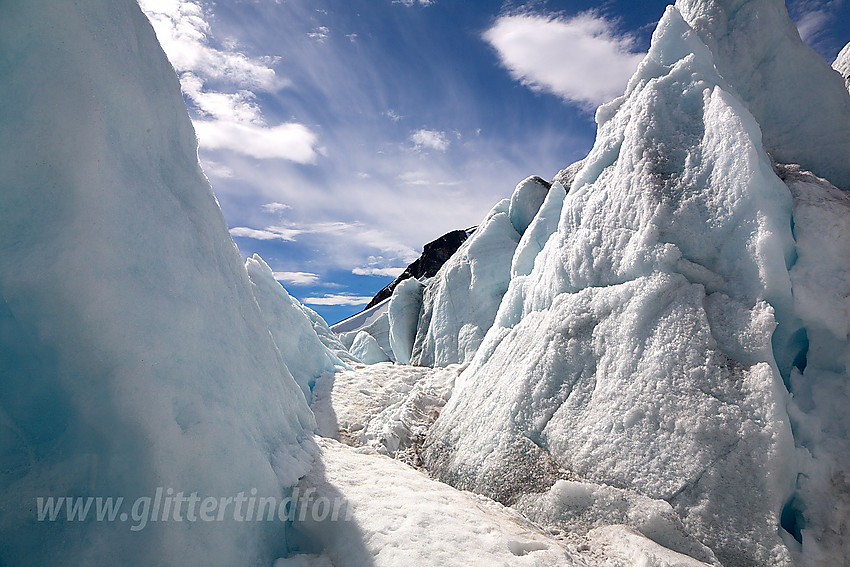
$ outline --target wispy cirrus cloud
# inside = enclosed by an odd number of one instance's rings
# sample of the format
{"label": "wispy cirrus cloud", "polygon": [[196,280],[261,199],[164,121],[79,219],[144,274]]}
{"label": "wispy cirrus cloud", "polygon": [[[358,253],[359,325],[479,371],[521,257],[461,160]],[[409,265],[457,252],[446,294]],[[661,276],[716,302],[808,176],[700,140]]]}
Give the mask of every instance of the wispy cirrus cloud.
{"label": "wispy cirrus cloud", "polygon": [[308,297],[301,300],[304,304],[327,306],[358,306],[367,304],[373,298],[370,296],[360,296],[348,294],[325,294],[317,297]]}
{"label": "wispy cirrus cloud", "polygon": [[591,11],[568,17],[527,13],[501,16],[482,36],[497,52],[501,62],[514,79],[534,90],[553,93],[568,101],[591,109],[622,94],[630,77],[645,54],[634,52],[635,40],[630,34],[618,34],[612,21]]}
{"label": "wispy cirrus cloud", "polygon": [[318,136],[305,125],[293,122],[276,125],[267,124],[259,106],[255,102],[257,92],[275,92],[288,86],[289,82],[278,77],[273,67],[280,59],[273,57],[251,57],[240,51],[237,43],[231,40],[218,47],[211,42],[213,35],[203,4],[194,0],[139,0],[140,5],[153,25],[159,41],[180,78],[182,89],[194,113],[195,129],[202,147],[213,149],[223,149],[260,159],[282,159],[304,164],[316,162],[318,154]]}
{"label": "wispy cirrus cloud", "polygon": [[275,280],[297,286],[306,286],[313,285],[319,282],[320,278],[318,274],[307,272],[274,271],[273,273]]}
{"label": "wispy cirrus cloud", "polygon": [[382,268],[378,267],[359,267],[352,270],[353,275],[378,276],[397,277],[403,273],[405,269],[404,267],[386,267]]}

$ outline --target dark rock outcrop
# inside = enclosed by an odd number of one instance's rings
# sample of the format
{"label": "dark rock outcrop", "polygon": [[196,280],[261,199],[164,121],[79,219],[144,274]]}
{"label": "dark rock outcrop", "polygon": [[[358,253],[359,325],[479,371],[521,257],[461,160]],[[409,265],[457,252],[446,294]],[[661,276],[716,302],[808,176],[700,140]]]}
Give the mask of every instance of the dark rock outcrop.
{"label": "dark rock outcrop", "polygon": [[383,301],[391,296],[395,288],[400,282],[410,278],[429,278],[434,276],[443,265],[458,249],[474,231],[476,226],[465,230],[454,230],[424,245],[422,255],[406,268],[404,272],[391,283],[378,292],[365,308],[368,309]]}

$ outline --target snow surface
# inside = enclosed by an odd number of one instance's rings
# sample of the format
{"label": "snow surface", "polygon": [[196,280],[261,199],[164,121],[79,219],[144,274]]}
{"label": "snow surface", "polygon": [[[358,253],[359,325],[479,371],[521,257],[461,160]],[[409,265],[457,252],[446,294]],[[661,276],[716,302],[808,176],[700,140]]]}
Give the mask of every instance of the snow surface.
{"label": "snow surface", "polygon": [[780,517],[792,494],[798,470],[781,367],[790,375],[796,353],[787,348],[775,359],[773,345],[790,346],[801,324],[794,313],[788,269],[796,258],[791,226],[792,200],[788,189],[774,172],[756,120],[715,66],[714,54],[674,7],[669,7],[657,28],[649,53],[633,77],[624,96],[597,110],[598,138],[564,201],[557,233],[548,239],[527,277],[518,272],[511,282],[493,325],[426,440],[424,458],[429,469],[442,480],[512,504],[522,493],[546,491],[569,470],[576,480],[630,490],[653,500],[665,500],[679,514],[687,531],[707,545],[724,565],[788,564],[792,558],[780,534]]}
{"label": "snow surface", "polygon": [[253,488],[268,496],[284,497],[312,464],[314,420],[303,394],[282,361],[252,293],[250,281],[196,157],[197,144],[175,74],[139,6],[131,0],[92,0],[85,2],[32,1],[3,3],[0,9],[0,98],[3,102],[0,132],[0,207],[5,217],[0,229],[0,364],[3,382],[0,413],[0,560],[5,565],[158,565],[269,564],[287,551],[287,527],[281,523],[157,523],[135,533],[123,522],[35,522],[36,496],[152,496],[158,486],[218,497]]}
{"label": "snow surface", "polygon": [[547,183],[534,175],[519,183],[510,200],[503,200],[490,211],[472,235],[444,265],[425,289],[422,311],[411,358],[412,364],[427,366],[443,366],[471,361],[485,334],[492,324],[510,278],[511,263],[517,244],[542,203],[549,188]]}
{"label": "snow surface", "polygon": [[[703,567],[707,564],[669,550],[623,526],[607,526],[592,530],[586,538],[572,538],[560,532],[547,532],[512,510],[481,496],[460,491],[431,479],[398,461],[373,453],[369,447],[354,449],[329,439],[320,439],[321,462],[298,485],[301,495],[312,490],[312,504],[303,507],[305,520],[295,522],[293,544],[305,553],[275,563],[275,567],[364,567],[422,567],[460,565],[473,567],[512,566],[678,567]],[[339,518],[350,512],[351,521],[315,521],[323,514],[324,498],[328,502],[343,501]]]}
{"label": "snow surface", "polygon": [[271,269],[256,253],[252,258],[247,259],[245,266],[251,282],[253,292],[265,322],[289,370],[301,388],[307,401],[311,399],[311,389],[316,380],[324,373],[346,368],[346,364],[327,348],[320,340],[309,317],[297,300],[293,298],[275,278]]}
{"label": "snow surface", "polygon": [[405,364],[410,363],[418,323],[422,308],[424,286],[414,278],[409,278],[399,283],[393,291],[390,301],[388,312],[389,334],[389,341],[393,356],[398,363]]}
{"label": "snow surface", "polygon": [[756,119],[763,133],[765,149],[780,163],[795,163],[827,179],[840,188],[850,191],[850,102],[850,93],[822,57],[802,42],[796,27],[788,16],[784,0],[676,0],[676,6],[712,52],[718,70]]}
{"label": "snow surface", "polygon": [[356,446],[367,445],[382,454],[400,458],[415,466],[419,465],[419,447],[427,431],[450,396],[456,377],[465,367],[454,365],[444,368],[436,368],[401,366],[383,363],[325,376],[317,382],[312,403],[320,434]]}

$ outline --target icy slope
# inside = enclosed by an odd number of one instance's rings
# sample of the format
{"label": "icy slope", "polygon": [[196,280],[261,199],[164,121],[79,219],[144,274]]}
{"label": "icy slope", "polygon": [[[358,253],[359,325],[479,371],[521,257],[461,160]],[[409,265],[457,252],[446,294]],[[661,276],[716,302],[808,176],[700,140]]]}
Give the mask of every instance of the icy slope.
{"label": "icy slope", "polygon": [[518,242],[541,206],[549,189],[549,184],[538,177],[530,177],[517,185],[511,199],[500,202],[490,211],[473,234],[443,266],[425,289],[422,310],[410,359],[412,364],[428,366],[444,366],[471,360],[493,320],[510,278],[511,261]]}
{"label": "icy slope", "polygon": [[316,380],[324,373],[344,369],[346,365],[320,341],[312,322],[298,301],[292,297],[274,277],[272,270],[258,254],[247,260],[245,266],[251,282],[251,286],[264,320],[289,370],[301,388],[307,401],[311,399],[311,389]]}
{"label": "icy slope", "polygon": [[526,277],[518,269],[502,302],[494,324],[426,440],[425,462],[434,473],[452,484],[512,502],[522,493],[544,491],[567,471],[591,482],[632,491],[671,504],[690,532],[711,548],[723,565],[787,564],[791,558],[780,534],[780,516],[793,491],[797,472],[794,443],[785,406],[788,398],[773,350],[772,336],[784,346],[797,329],[788,270],[796,257],[791,229],[792,198],[763,149],[760,127],[730,84],[718,74],[712,52],[671,6],[657,27],[650,52],[630,82],[625,96],[599,109],[597,141],[564,200],[557,233],[549,238]]}
{"label": "icy slope", "polygon": [[395,288],[390,299],[389,307],[387,312],[389,328],[389,341],[393,356],[398,363],[405,364],[410,364],[418,323],[422,308],[424,287],[420,282],[413,278],[409,278],[400,282]]}
{"label": "icy slope", "polygon": [[36,496],[48,496],[153,497],[157,487],[219,498],[255,488],[263,495],[283,497],[311,465],[313,417],[300,390],[279,355],[251,292],[250,282],[196,157],[196,142],[176,77],[143,14],[133,0],[33,0],[0,4],[0,98],[3,102],[0,131],[0,211],[0,364],[0,563],[7,565],[221,565],[268,564],[286,552],[286,528],[282,523],[152,522],[141,531],[130,531],[131,522],[36,522]]}
{"label": "icy slope", "polygon": [[850,418],[847,409],[850,404],[850,284],[850,195],[796,166],[785,166],[779,170],[794,196],[794,216],[798,258],[791,271],[796,310],[804,325],[804,349],[790,379],[793,402],[790,410],[799,452],[800,471],[795,496],[785,511],[786,524],[802,544],[800,551],[806,565],[836,565],[850,563]]}
{"label": "icy slope", "polygon": [[845,86],[850,90],[850,42],[840,52],[833,63],[832,67],[836,71],[844,78]]}
{"label": "icy slope", "polygon": [[783,0],[677,0],[676,5],[712,52],[719,72],[729,82],[758,122],[763,133],[764,147],[777,162],[796,163],[822,177],[844,190],[850,190],[850,105],[850,97],[840,78],[833,73],[824,59],[802,42],[795,26],[789,17]]}

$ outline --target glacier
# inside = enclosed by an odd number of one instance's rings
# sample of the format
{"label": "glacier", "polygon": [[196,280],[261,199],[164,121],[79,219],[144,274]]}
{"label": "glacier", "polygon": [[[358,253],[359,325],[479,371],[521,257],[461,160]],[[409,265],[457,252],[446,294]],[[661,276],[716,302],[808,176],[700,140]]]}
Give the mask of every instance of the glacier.
{"label": "glacier", "polygon": [[492,324],[510,278],[511,261],[520,239],[542,204],[549,190],[549,183],[535,175],[518,184],[510,199],[505,199],[494,206],[475,231],[443,266],[425,289],[421,314],[410,359],[413,365],[442,366],[471,360],[488,330]]}
{"label": "glacier", "polygon": [[252,292],[252,286],[197,157],[197,144],[175,74],[138,4],[130,0],[55,1],[34,0],[0,5],[0,96],[4,107],[0,132],[0,208],[5,212],[0,234],[0,364],[3,386],[0,395],[0,561],[5,565],[91,564],[150,565],[270,564],[288,552],[288,526],[282,522],[152,523],[134,532],[128,522],[36,522],[36,497],[152,497],[158,488],[223,498],[256,488],[264,496],[284,498],[313,464],[315,422],[307,401],[279,353]]}
{"label": "glacier", "polygon": [[[496,317],[426,439],[422,458],[433,475],[451,484],[519,507],[532,519],[571,527],[588,513],[622,523],[679,552],[728,565],[841,564],[847,560],[847,440],[849,431],[838,407],[847,404],[845,273],[843,192],[850,179],[850,98],[839,76],[801,41],[781,1],[681,1],[666,11],[653,36],[652,45],[623,96],[597,110],[598,140],[585,160],[563,172],[566,194],[552,193],[531,225],[539,232],[518,247]],[[561,496],[568,480],[610,500],[609,490],[620,490],[623,503],[644,497],[680,517],[685,530],[669,519],[666,529],[608,506],[582,505]],[[442,285],[465,288],[468,278]],[[788,75],[808,77],[789,86]],[[709,551],[683,535],[695,536]],[[493,271],[505,263],[493,258]]]}
{"label": "glacier", "polygon": [[846,87],[850,90],[850,43],[848,43],[839,53],[832,65],[833,69],[839,73],[844,79]]}
{"label": "glacier", "polygon": [[312,321],[300,303],[288,293],[282,285],[274,279],[273,271],[258,254],[246,260],[245,267],[251,282],[251,288],[264,320],[281,355],[294,379],[301,388],[306,400],[310,400],[313,386],[318,378],[327,372],[333,372],[347,368],[347,364],[321,341]]}
{"label": "glacier", "polygon": [[[780,0],[680,0],[664,12],[645,57],[623,96],[597,109],[598,139],[587,157],[559,172],[551,183],[534,176],[519,182],[429,281],[401,280],[381,303],[332,327],[286,292],[259,255],[242,262],[197,158],[197,144],[176,77],[144,16],[133,0],[33,1],[0,5],[0,99],[5,103],[0,132],[1,206],[7,218],[0,230],[0,564],[374,566],[462,564],[660,566],[841,565],[850,561],[850,380],[850,93],[847,86],[849,47],[829,66],[801,42]],[[300,493],[302,521],[155,522],[136,532],[128,522],[38,522],[32,508],[39,496],[149,496],[164,488],[226,498],[252,489],[281,501]],[[320,501],[341,503],[346,522],[315,520]]]}

